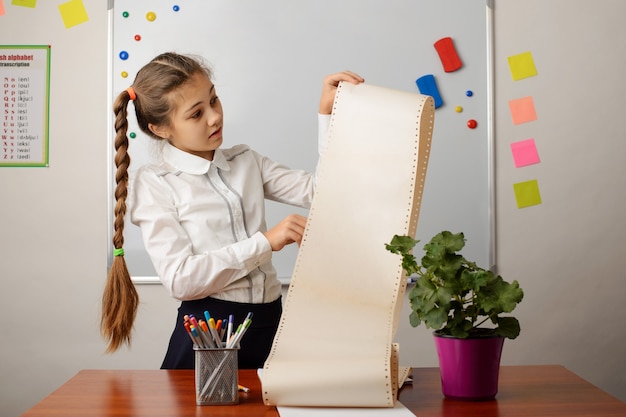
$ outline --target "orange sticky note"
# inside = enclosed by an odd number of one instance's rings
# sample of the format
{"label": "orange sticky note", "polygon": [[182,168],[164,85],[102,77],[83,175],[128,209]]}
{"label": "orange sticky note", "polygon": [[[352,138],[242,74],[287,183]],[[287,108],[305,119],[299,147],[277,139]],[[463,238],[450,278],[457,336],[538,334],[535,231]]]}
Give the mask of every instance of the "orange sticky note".
{"label": "orange sticky note", "polygon": [[542,203],[537,180],[532,180],[513,184],[514,191],[518,208],[522,208],[540,204]]}
{"label": "orange sticky note", "polygon": [[3,16],[5,14],[5,10],[3,2],[3,0],[0,0],[0,16]]}
{"label": "orange sticky note", "polygon": [[36,0],[12,0],[11,4],[14,6],[18,6],[34,8],[36,7]]}
{"label": "orange sticky note", "polygon": [[519,54],[508,57],[508,62],[511,74],[514,81],[538,75],[531,52],[525,52],[523,53]]}
{"label": "orange sticky note", "polygon": [[537,118],[533,100],[531,96],[521,98],[508,101],[512,119],[514,125],[520,124],[536,120]]}
{"label": "orange sticky note", "polygon": [[77,25],[88,21],[88,16],[82,0],[71,0],[58,6],[59,11],[62,17],[64,24],[66,28],[70,28]]}

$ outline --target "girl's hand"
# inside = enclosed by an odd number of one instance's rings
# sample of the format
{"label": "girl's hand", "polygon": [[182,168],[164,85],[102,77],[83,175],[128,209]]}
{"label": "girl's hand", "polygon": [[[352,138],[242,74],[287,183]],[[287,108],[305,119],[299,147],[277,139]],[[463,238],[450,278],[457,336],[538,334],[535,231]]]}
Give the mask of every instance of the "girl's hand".
{"label": "girl's hand", "polygon": [[364,79],[360,76],[350,71],[345,71],[338,73],[329,75],[324,77],[320,101],[319,112],[321,114],[331,114],[337,87],[340,81],[345,81],[354,84],[358,84],[364,82]]}
{"label": "girl's hand", "polygon": [[291,214],[284,219],[278,224],[269,230],[264,234],[268,240],[273,251],[280,251],[285,246],[294,242],[300,245],[306,224],[307,218],[303,216],[295,214]]}

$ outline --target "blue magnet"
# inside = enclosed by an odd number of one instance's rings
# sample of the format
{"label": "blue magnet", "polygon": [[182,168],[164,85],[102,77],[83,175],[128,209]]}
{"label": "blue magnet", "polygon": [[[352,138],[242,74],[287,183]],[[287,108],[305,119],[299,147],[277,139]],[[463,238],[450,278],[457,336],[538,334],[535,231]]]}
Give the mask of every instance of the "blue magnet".
{"label": "blue magnet", "polygon": [[443,103],[442,99],[439,93],[435,80],[434,76],[432,74],[428,74],[421,77],[416,80],[417,86],[421,94],[426,95],[432,96],[434,100],[435,108],[439,108]]}
{"label": "blue magnet", "polygon": [[129,55],[127,51],[121,51],[119,54],[119,58],[122,60],[127,60],[129,57]]}
{"label": "blue magnet", "polygon": [[473,91],[469,90],[466,91],[466,96],[468,97],[472,97],[473,95]]}
{"label": "blue magnet", "polygon": [[173,11],[178,12],[180,9],[178,5],[174,5],[173,7]]}

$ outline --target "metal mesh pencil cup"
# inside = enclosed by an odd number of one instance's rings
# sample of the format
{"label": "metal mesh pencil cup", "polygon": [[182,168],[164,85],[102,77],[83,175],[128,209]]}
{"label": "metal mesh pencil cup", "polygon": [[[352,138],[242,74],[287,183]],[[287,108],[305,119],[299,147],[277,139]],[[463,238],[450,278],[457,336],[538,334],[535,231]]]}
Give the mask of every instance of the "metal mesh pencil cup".
{"label": "metal mesh pencil cup", "polygon": [[231,405],[238,404],[238,370],[237,347],[229,348],[201,348],[194,345],[195,357],[195,373],[196,405]]}

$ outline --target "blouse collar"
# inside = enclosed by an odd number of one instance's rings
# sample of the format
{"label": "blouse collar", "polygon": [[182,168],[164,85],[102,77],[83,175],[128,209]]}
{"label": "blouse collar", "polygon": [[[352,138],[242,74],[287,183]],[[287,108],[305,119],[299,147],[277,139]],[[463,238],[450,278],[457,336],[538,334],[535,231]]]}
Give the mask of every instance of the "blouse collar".
{"label": "blouse collar", "polygon": [[177,170],[186,173],[196,175],[202,175],[208,173],[211,164],[215,164],[217,168],[227,170],[229,165],[220,148],[215,150],[213,161],[208,160],[179,149],[168,142],[166,142],[163,149],[163,158],[165,162],[172,166]]}

